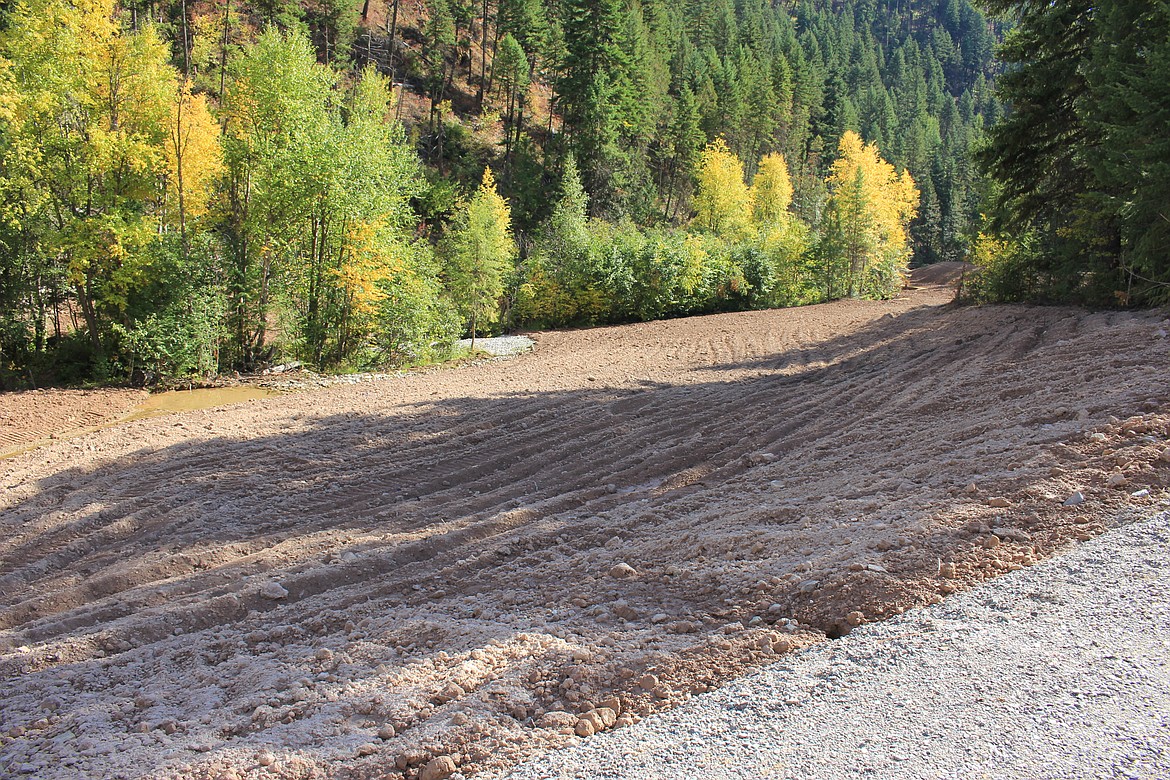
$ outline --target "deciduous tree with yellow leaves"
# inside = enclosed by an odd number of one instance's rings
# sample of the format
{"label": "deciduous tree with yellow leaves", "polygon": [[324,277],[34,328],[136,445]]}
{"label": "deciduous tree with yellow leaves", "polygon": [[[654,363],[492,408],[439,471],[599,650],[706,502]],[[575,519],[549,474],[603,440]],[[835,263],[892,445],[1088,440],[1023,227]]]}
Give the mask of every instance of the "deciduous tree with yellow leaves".
{"label": "deciduous tree with yellow leaves", "polygon": [[133,32],[119,30],[112,0],[83,0],[69,4],[46,0],[31,0],[12,14],[0,40],[0,57],[10,74],[11,94],[6,97],[5,178],[18,194],[21,223],[26,239],[42,258],[50,257],[75,296],[95,356],[103,357],[111,322],[124,317],[131,288],[141,283],[149,260],[140,250],[153,236],[152,215],[161,199],[158,184],[166,171],[165,138],[166,117],[174,95],[176,74],[167,63],[168,49],[150,25]]}
{"label": "deciduous tree with yellow leaves", "polygon": [[907,228],[917,209],[919,192],[908,171],[898,174],[892,165],[882,159],[876,144],[865,144],[855,132],[847,131],[839,143],[839,153],[827,182],[830,194],[820,250],[825,271],[825,284],[828,297],[847,296],[889,297],[899,289],[911,253]]}
{"label": "deciduous tree with yellow leaves", "polygon": [[792,201],[794,189],[790,178],[788,166],[782,154],[775,153],[767,155],[760,161],[757,172],[753,179],[752,188],[753,213],[756,224],[766,228],[776,226],[788,218],[788,209]]}
{"label": "deciduous tree with yellow leaves", "polygon": [[751,193],[745,181],[743,163],[729,150],[723,139],[716,139],[707,146],[701,155],[698,172],[698,190],[694,203],[696,212],[695,225],[718,236],[731,238],[743,235],[750,227],[752,208]]}
{"label": "deciduous tree with yellow leaves", "polygon": [[205,95],[193,93],[191,81],[185,80],[177,84],[175,99],[171,105],[166,142],[167,168],[167,202],[174,200],[183,253],[187,252],[187,223],[189,219],[200,217],[207,213],[214,183],[223,172],[222,150],[220,144],[220,126],[211,115]]}

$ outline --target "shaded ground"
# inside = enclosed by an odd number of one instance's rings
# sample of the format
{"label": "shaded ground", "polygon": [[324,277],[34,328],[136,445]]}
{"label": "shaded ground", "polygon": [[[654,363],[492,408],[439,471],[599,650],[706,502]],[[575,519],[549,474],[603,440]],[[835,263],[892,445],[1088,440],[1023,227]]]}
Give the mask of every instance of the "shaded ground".
{"label": "shaded ground", "polygon": [[[0,677],[7,691],[0,715],[0,772],[53,777],[413,777],[435,756],[450,756],[465,774],[496,775],[537,749],[576,741],[577,714],[607,703],[629,723],[801,647],[1034,561],[1100,530],[1122,507],[1151,505],[1165,493],[1168,397],[1164,313],[1093,313],[1061,308],[950,308],[948,290],[927,287],[892,302],[846,301],[815,307],[540,334],[535,352],[507,361],[326,389],[117,426],[0,462]],[[1085,503],[1061,505],[1077,490]]]}

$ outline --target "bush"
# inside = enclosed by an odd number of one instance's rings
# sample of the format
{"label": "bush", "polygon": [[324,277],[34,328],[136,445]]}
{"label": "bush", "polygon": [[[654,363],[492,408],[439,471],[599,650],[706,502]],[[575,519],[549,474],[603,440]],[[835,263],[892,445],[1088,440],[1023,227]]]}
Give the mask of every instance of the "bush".
{"label": "bush", "polygon": [[127,326],[114,323],[113,328],[127,370],[132,377],[139,370],[147,376],[147,382],[169,378],[210,377],[218,371],[219,349],[226,307],[224,300],[213,291],[204,289],[184,302],[172,304],[157,314],[151,313]]}
{"label": "bush", "polygon": [[1019,302],[1033,299],[1039,291],[1040,283],[1035,271],[1036,266],[1035,253],[1031,250],[1032,236],[1025,236],[1023,240],[1011,241],[1001,239],[981,233],[975,242],[971,259],[976,268],[975,272],[964,284],[963,297],[974,302]]}

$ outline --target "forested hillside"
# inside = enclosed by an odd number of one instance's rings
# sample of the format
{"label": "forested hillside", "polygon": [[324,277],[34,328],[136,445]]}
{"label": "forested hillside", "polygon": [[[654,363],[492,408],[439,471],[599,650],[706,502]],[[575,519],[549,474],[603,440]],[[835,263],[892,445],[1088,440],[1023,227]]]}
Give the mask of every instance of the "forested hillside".
{"label": "forested hillside", "polygon": [[976,238],[986,186],[972,164],[974,144],[1003,111],[993,92],[996,28],[966,0],[753,0],[671,3],[661,0],[374,0],[359,7],[335,0],[130,3],[29,0],[9,4],[0,17],[0,351],[0,383],[200,374],[294,357],[326,368],[425,360],[459,334],[502,327],[601,323],[894,293],[907,263],[965,258]]}

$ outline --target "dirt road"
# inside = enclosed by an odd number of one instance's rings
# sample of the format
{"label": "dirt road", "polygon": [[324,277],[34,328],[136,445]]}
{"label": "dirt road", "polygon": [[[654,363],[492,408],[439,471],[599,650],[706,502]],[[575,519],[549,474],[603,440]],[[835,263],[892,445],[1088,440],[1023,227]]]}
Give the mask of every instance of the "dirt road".
{"label": "dirt road", "polygon": [[797,649],[1039,559],[1100,531],[1122,507],[1154,505],[1170,481],[1169,325],[1164,312],[1093,313],[1061,308],[953,308],[945,289],[925,287],[891,302],[845,301],[822,306],[540,334],[535,351],[515,359],[130,422],[0,461],[0,773],[44,777],[287,778],[497,775],[537,749],[576,741],[593,727],[620,727]]}

